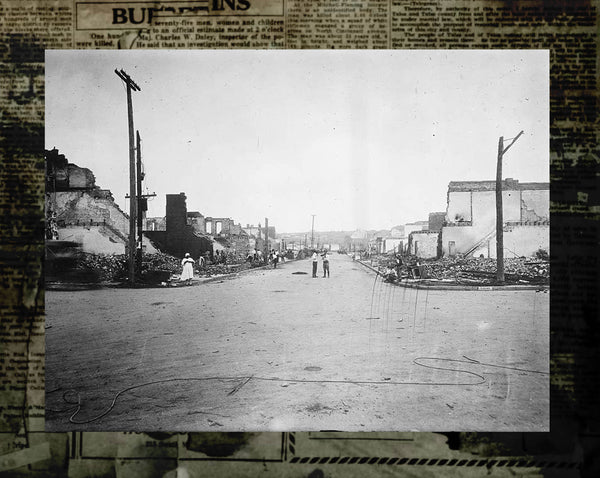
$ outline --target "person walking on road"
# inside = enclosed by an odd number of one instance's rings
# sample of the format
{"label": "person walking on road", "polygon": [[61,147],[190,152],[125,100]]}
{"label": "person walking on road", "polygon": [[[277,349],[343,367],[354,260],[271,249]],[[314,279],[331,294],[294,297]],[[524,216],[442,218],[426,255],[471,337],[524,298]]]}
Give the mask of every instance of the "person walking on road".
{"label": "person walking on road", "polygon": [[181,263],[183,269],[180,280],[186,282],[188,286],[193,278],[193,265],[195,262],[191,257],[189,253],[186,253],[184,258]]}
{"label": "person walking on road", "polygon": [[323,278],[327,277],[328,279],[330,274],[329,269],[329,263],[330,257],[327,251],[326,250],[322,256],[323,264]]}
{"label": "person walking on road", "polygon": [[314,250],[312,256],[312,277],[315,278],[317,277],[318,260],[318,256],[316,250]]}

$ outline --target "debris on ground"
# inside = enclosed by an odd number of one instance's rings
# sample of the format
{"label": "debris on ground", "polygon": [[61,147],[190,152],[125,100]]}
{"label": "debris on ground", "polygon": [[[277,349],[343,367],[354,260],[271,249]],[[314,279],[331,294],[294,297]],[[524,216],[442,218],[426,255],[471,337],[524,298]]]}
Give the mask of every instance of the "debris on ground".
{"label": "debris on ground", "polygon": [[77,256],[74,269],[84,271],[94,271],[96,278],[98,282],[111,282],[124,280],[127,275],[127,259],[126,255],[95,254],[80,252]]}
{"label": "debris on ground", "polygon": [[[444,258],[440,260],[423,262],[425,273],[425,278],[431,278],[440,280],[453,279],[458,282],[473,281],[489,283],[495,283],[497,267],[496,259],[490,258],[471,258]],[[549,283],[549,261],[523,258],[510,258],[504,260],[505,282],[514,284],[519,283],[544,284]]]}
{"label": "debris on ground", "polygon": [[[471,257],[459,257],[436,259],[421,259],[414,256],[406,256],[402,258],[401,279],[420,279],[460,284],[483,285],[496,283],[496,277],[497,263],[495,258]],[[550,268],[549,260],[538,257],[507,258],[504,260],[505,278],[505,284],[521,284],[544,285],[549,284]],[[379,269],[384,271],[386,267],[394,268],[396,258],[383,256],[371,258],[377,262]]]}
{"label": "debris on ground", "polygon": [[[69,271],[57,271],[56,280],[63,281],[81,281],[84,276],[86,282],[98,282],[102,283],[121,282],[127,279],[128,271],[128,257],[123,254],[94,254],[78,251],[70,256]],[[181,259],[164,253],[144,254],[141,267],[142,281],[147,278],[149,282],[160,282],[178,280],[182,270]],[[201,268],[197,262],[194,273],[195,277],[209,277],[229,274],[264,265],[245,262],[230,264],[214,264],[210,263]]]}

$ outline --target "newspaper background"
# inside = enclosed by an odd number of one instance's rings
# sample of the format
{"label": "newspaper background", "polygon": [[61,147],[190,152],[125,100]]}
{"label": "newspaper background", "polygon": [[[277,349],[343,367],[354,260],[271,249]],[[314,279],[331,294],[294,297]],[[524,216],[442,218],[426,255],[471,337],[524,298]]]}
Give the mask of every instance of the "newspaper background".
{"label": "newspaper background", "polygon": [[[0,229],[1,328],[0,473],[4,476],[189,476],[214,475],[243,476],[363,476],[367,474],[423,476],[598,476],[599,402],[594,391],[597,383],[598,311],[598,65],[599,0],[406,1],[402,0],[221,0],[142,2],[28,1],[0,0],[0,109],[0,210],[3,217]],[[143,434],[121,433],[44,433],[44,158],[44,48],[470,48],[550,49],[552,266],[551,331],[551,433],[293,433],[235,433]]]}

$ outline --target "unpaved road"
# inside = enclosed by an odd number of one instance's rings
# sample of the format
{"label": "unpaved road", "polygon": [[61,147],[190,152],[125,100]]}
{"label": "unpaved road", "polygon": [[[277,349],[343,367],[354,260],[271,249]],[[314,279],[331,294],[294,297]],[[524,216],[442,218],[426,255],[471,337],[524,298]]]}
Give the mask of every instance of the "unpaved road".
{"label": "unpaved road", "polygon": [[[547,431],[549,427],[549,293],[534,291],[452,291],[418,290],[383,284],[374,274],[345,256],[333,254],[330,279],[311,278],[309,261],[285,263],[275,270],[256,270],[225,280],[184,287],[149,289],[108,289],[70,292],[46,291],[46,427],[48,431],[85,430],[155,431],[336,430],[359,431]],[[78,399],[81,407],[70,423]]]}

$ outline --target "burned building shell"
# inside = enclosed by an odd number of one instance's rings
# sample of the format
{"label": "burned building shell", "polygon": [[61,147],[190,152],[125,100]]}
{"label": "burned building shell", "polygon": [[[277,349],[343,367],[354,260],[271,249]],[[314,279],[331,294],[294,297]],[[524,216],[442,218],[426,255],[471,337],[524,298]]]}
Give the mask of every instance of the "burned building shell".
{"label": "burned building shell", "polygon": [[[457,181],[449,182],[445,222],[441,235],[441,251],[444,256],[466,255],[496,257],[496,181]],[[540,249],[549,250],[549,183],[530,182],[525,184],[510,178],[502,181],[502,190],[505,257],[513,257],[530,256]]]}

